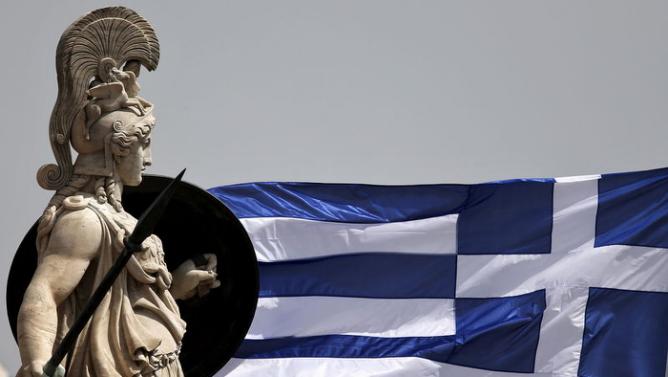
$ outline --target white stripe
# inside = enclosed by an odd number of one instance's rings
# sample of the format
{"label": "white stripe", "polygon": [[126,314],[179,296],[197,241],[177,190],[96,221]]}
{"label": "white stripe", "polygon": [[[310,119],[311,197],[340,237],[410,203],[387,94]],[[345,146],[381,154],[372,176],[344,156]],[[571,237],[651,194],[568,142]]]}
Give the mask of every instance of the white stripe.
{"label": "white stripe", "polygon": [[310,258],[349,253],[372,252],[394,252],[424,254],[454,254],[456,250],[456,232],[457,214],[410,221],[378,224],[339,223],[290,218],[248,218],[240,220],[251,237],[259,261],[267,262]]}
{"label": "white stripe", "polygon": [[546,309],[543,314],[538,345],[536,353],[535,372],[552,372],[560,376],[576,376],[578,371],[584,327],[586,306],[588,298],[588,288],[559,287],[546,290]]}
{"label": "white stripe", "polygon": [[555,178],[556,183],[578,182],[584,181],[597,180],[601,178],[601,174],[598,174],[594,175],[587,175],[577,176],[559,177]]}
{"label": "white stripe", "polygon": [[594,247],[596,217],[598,202],[598,180],[594,180],[554,184],[553,207],[552,254],[562,254],[575,251],[582,248],[589,249]]}
{"label": "white stripe", "polygon": [[[575,288],[566,286],[553,287],[546,290],[546,308],[544,312],[536,355],[535,370],[557,372],[566,375],[576,375],[578,371],[584,327],[586,306],[588,298],[588,287]],[[552,254],[565,255],[582,250],[590,250],[594,247],[596,215],[598,203],[598,176],[591,179],[570,179],[554,185],[554,206],[552,240]],[[579,265],[572,265],[574,271],[579,271]]]}
{"label": "white stripe", "polygon": [[663,273],[668,267],[667,249],[634,246],[612,245],[565,254],[525,255],[482,255],[468,256],[458,255],[457,297],[506,297],[524,294],[538,290],[562,287],[569,288],[584,288],[593,287],[631,290],[664,292],[668,291],[668,274]]}
{"label": "white stripe", "polygon": [[251,328],[247,335],[247,339],[262,339],[292,336],[298,337],[335,334],[386,337],[409,337],[455,335],[454,299],[373,299],[338,297],[272,297],[259,299],[258,306]]}
{"label": "white stripe", "polygon": [[260,376],[283,377],[337,377],[341,376],[350,377],[576,377],[568,375],[548,373],[513,373],[489,371],[439,363],[424,359],[409,357],[400,358],[356,359],[332,358],[295,358],[273,359],[232,359],[221,371],[217,373],[215,377],[255,377]]}

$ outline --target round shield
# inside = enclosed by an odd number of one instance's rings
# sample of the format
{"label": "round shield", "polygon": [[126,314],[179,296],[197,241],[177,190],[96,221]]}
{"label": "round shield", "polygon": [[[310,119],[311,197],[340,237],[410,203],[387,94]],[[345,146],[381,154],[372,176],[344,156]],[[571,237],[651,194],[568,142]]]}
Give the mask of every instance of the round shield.
{"label": "round shield", "polygon": [[[255,311],[259,289],[257,260],[251,243],[242,225],[226,206],[206,191],[185,182],[181,182],[154,233],[160,237],[164,246],[165,258],[170,270],[175,269],[184,261],[198,254],[213,253],[218,257],[218,277],[222,285],[203,297],[184,301],[178,301],[182,318],[188,323],[180,358],[185,375],[190,377],[213,376],[232,357],[242,341],[251,324]],[[35,245],[37,224],[35,224],[24,238],[13,260],[8,280],[7,295],[7,307],[10,323],[15,339],[18,312],[26,289],[37,265],[37,253]],[[145,175],[142,184],[137,187],[125,187],[123,195],[123,205],[126,211],[138,218],[172,179],[166,177]]]}

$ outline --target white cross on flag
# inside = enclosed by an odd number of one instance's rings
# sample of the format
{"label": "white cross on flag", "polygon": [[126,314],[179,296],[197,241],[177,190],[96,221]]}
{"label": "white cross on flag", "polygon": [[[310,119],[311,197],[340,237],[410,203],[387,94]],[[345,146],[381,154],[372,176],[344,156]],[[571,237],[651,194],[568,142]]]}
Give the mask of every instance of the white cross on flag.
{"label": "white cross on flag", "polygon": [[382,186],[353,184],[255,183],[220,187],[209,190],[239,216],[253,243],[260,265],[260,297],[254,322],[235,358],[217,375],[222,376],[320,376],[591,377],[665,377],[668,348],[668,168],[648,171],[571,178],[514,180],[471,185],[446,185]]}

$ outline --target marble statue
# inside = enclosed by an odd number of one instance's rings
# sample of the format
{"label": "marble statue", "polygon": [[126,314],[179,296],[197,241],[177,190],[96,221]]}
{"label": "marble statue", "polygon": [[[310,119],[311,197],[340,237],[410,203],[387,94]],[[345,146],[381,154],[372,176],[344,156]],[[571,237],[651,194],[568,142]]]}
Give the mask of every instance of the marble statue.
{"label": "marble statue", "polygon": [[[63,34],[57,48],[58,97],[51,116],[49,131],[51,144],[57,163],[43,166],[38,170],[37,181],[44,189],[56,190],[39,221],[37,239],[38,265],[21,305],[17,327],[22,366],[17,375],[23,377],[42,377],[42,368],[97,285],[123,247],[124,239],[134,227],[137,220],[123,209],[122,198],[123,187],[140,185],[144,169],[151,165],[151,135],[155,126],[154,105],[139,95],[140,87],[137,81],[141,66],[154,71],[159,61],[159,44],[152,26],[134,11],[123,7],[111,7],[93,11],[73,23]],[[186,324],[180,317],[176,300],[202,296],[221,284],[216,275],[217,262],[214,253],[205,253],[185,262],[174,271],[167,270],[161,240],[153,234],[142,245],[142,251],[135,253],[77,339],[75,346],[61,366],[67,369],[67,377],[138,376],[183,376],[178,357]],[[77,152],[76,160],[72,162],[71,148]]]}

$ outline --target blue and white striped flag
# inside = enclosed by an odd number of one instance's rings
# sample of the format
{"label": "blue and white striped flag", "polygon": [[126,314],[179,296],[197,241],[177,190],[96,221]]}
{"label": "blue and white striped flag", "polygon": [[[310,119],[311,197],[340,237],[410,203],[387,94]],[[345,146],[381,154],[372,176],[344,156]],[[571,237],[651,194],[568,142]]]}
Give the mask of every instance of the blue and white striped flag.
{"label": "blue and white striped flag", "polygon": [[260,262],[260,297],[255,320],[237,356],[218,375],[223,376],[403,376],[508,377],[512,376],[571,377],[665,377],[668,348],[668,168],[649,171],[584,177],[506,181],[472,185],[381,186],[350,184],[256,183],[220,187],[210,190],[238,216],[249,233]]}

